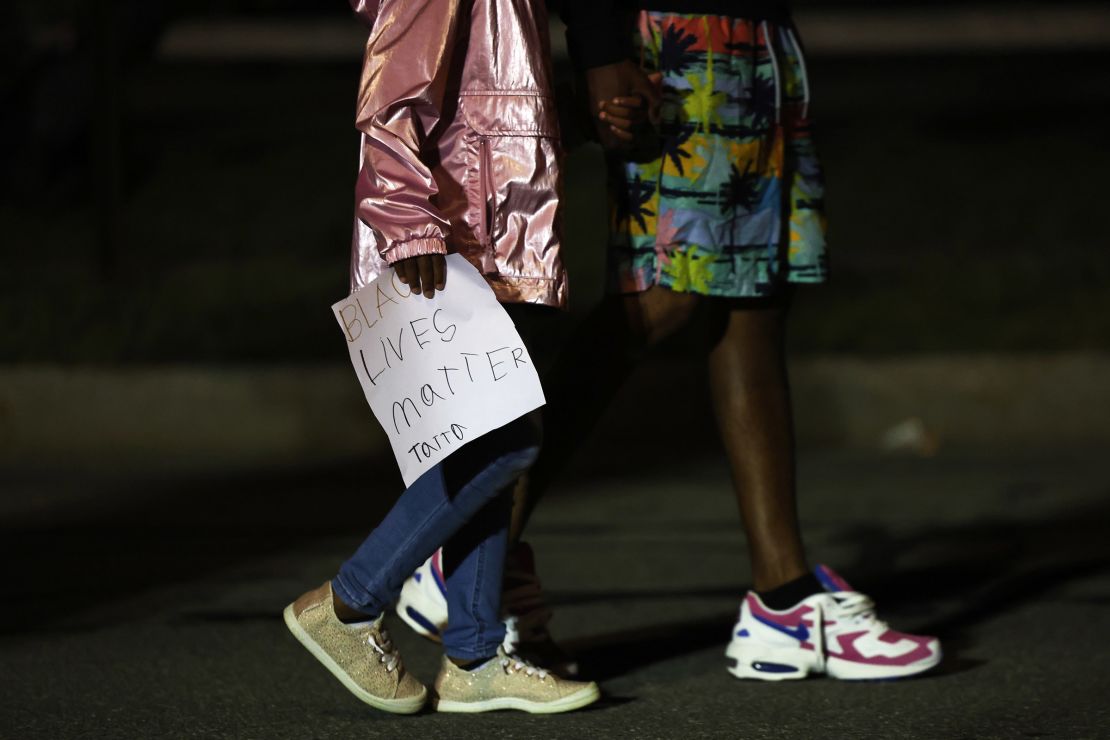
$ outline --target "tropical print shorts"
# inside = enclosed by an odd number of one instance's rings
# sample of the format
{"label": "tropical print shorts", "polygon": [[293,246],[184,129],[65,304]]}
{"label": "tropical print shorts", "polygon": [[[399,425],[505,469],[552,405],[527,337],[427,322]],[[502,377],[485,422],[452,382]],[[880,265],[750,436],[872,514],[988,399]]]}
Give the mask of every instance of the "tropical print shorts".
{"label": "tropical print shorts", "polygon": [[823,179],[807,116],[809,95],[803,54],[791,27],[739,18],[647,12],[640,13],[636,41],[643,69],[663,75],[662,156],[648,163],[610,160],[611,191],[614,200],[610,254],[611,287],[620,292],[639,292],[657,283],[676,291],[735,297],[761,297],[775,294],[785,282],[814,283],[825,281],[827,272]]}

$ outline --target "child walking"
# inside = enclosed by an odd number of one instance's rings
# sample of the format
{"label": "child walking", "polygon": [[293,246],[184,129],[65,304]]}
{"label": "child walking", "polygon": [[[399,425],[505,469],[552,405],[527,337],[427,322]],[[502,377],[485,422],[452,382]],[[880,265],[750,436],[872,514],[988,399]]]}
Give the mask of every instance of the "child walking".
{"label": "child walking", "polygon": [[[558,243],[558,129],[552,100],[545,21],[530,3],[511,0],[352,0],[353,7],[370,25],[358,102],[357,123],[362,139],[351,278],[352,290],[362,287],[391,268],[413,292],[429,297],[446,285],[445,253],[461,253],[484,274],[501,303],[564,304],[567,286]],[[442,634],[445,657],[435,681],[433,702],[439,711],[466,712],[513,709],[537,713],[563,712],[585,706],[600,697],[596,684],[563,679],[504,650],[500,601],[513,482],[537,459],[539,433],[523,417],[464,446],[418,478],[331,580],[300,596],[284,610],[285,623],[297,639],[359,699],[385,712],[414,713],[423,707],[430,693],[405,667],[382,623],[383,614],[397,599],[406,578],[437,549],[442,548],[442,583],[452,615]]]}

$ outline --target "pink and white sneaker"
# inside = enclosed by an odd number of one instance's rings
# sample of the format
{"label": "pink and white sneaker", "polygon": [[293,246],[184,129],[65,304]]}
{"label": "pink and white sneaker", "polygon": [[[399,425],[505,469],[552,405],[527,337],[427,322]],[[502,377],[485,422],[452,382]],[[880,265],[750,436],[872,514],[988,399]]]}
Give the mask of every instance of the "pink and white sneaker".
{"label": "pink and white sneaker", "polygon": [[738,677],[774,681],[803,678],[812,673],[823,673],[835,678],[849,680],[875,680],[901,678],[921,673],[937,665],[941,658],[940,643],[935,637],[911,635],[894,631],[876,617],[874,604],[867,596],[852,589],[848,583],[828,567],[821,565],[814,570],[827,592],[807,597],[788,611],[774,611],[766,607],[755,592],[749,590],[741,606],[739,620],[733,629],[732,639],[726,651],[730,673]]}
{"label": "pink and white sneaker", "polygon": [[[546,604],[541,585],[536,573],[533,551],[527,543],[519,542],[507,553],[502,598],[502,615],[506,630],[503,646],[506,653],[517,655],[543,666],[559,677],[572,678],[577,675],[578,664],[553,641],[547,626],[553,614]],[[395,607],[396,614],[417,634],[438,643],[448,622],[448,608],[442,562],[442,550],[438,550],[407,579]]]}
{"label": "pink and white sneaker", "polygon": [[395,608],[397,615],[420,636],[440,643],[442,632],[448,622],[448,607],[446,597],[446,589],[441,560],[442,550],[438,549],[406,580]]}

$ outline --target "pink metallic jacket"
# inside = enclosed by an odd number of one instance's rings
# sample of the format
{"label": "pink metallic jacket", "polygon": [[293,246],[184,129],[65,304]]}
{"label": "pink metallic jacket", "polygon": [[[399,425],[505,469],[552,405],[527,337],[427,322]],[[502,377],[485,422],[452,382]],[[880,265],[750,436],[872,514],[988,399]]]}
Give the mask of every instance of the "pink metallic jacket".
{"label": "pink metallic jacket", "polygon": [[356,124],[362,134],[351,276],[352,290],[363,286],[399,259],[430,253],[460,252],[485,275],[500,301],[565,305],[567,286],[559,250],[559,156],[558,125],[552,90],[546,18],[532,0],[351,0],[352,6],[371,26],[361,79]]}

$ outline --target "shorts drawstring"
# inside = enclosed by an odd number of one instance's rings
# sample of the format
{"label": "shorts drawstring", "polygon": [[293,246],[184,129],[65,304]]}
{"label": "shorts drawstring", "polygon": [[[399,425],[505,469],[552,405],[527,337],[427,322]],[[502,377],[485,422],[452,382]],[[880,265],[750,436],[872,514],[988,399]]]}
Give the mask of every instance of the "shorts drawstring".
{"label": "shorts drawstring", "polygon": [[771,39],[768,22],[765,20],[761,22],[761,27],[763,31],[764,40],[772,67],[772,84],[774,93],[775,121],[776,124],[780,123],[781,99],[780,71]]}
{"label": "shorts drawstring", "polygon": [[806,61],[802,49],[795,33],[792,28],[786,28],[785,32],[796,54],[798,61],[798,66],[803,92],[803,99],[801,113],[801,118],[807,118],[810,101],[810,88],[806,68]]}

